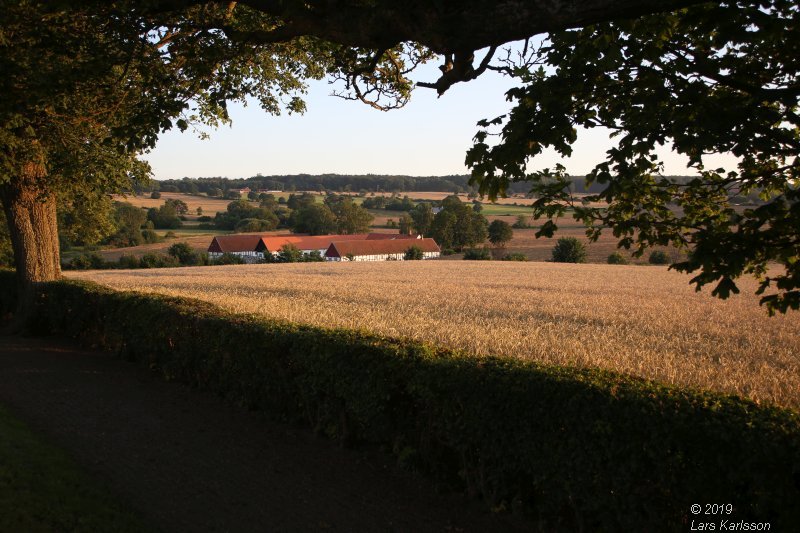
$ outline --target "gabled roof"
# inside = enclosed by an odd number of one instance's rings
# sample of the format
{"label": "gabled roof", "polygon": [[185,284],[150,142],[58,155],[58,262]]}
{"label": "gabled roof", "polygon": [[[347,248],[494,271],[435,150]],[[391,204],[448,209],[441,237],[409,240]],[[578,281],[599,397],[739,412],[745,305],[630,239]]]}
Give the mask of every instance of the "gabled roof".
{"label": "gabled roof", "polygon": [[301,251],[320,250],[327,248],[334,240],[340,241],[355,240],[363,240],[367,238],[367,234],[354,234],[350,235],[331,235],[309,236],[265,236],[261,238],[256,247],[257,251],[279,252],[285,244],[292,244]]}
{"label": "gabled roof", "polygon": [[261,237],[261,235],[245,234],[239,235],[224,235],[214,237],[208,249],[208,252],[224,253],[227,252],[234,252],[255,251]]}
{"label": "gabled roof", "polygon": [[347,241],[336,241],[331,243],[325,254],[326,257],[337,257],[341,258],[350,255],[356,256],[371,255],[394,254],[403,253],[413,246],[417,246],[424,252],[440,252],[440,248],[432,238],[423,238],[414,240],[406,239]]}
{"label": "gabled roof", "polygon": [[359,241],[376,241],[417,239],[419,236],[387,233],[371,233],[367,234],[333,235],[325,235],[313,236],[288,234],[284,235],[240,234],[218,236],[214,237],[207,252],[223,253],[228,252],[263,251],[279,252],[285,244],[292,244],[300,250],[306,251],[327,249],[332,242]]}

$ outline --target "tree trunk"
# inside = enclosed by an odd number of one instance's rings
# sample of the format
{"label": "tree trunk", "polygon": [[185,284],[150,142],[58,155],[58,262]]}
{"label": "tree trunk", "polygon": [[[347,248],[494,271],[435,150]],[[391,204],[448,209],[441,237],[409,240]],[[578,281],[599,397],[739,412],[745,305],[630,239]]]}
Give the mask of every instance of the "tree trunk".
{"label": "tree trunk", "polygon": [[46,176],[46,168],[40,163],[27,163],[23,168],[18,178],[8,183],[0,185],[0,194],[9,230],[14,254],[18,291],[18,302],[14,320],[16,325],[28,323],[34,311],[34,295],[37,284],[58,279],[61,275],[56,209],[56,199],[54,193],[45,193],[41,186]]}

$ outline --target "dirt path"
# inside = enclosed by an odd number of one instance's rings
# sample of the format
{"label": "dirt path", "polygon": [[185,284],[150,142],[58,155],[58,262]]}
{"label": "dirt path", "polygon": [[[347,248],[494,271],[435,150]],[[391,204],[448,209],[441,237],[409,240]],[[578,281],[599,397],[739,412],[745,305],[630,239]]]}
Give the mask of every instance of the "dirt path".
{"label": "dirt path", "polygon": [[302,428],[272,423],[261,414],[239,411],[212,396],[163,381],[130,363],[102,353],[83,350],[64,340],[0,337],[0,401],[53,443],[68,451],[78,463],[149,521],[165,531],[409,531],[513,531],[512,523],[483,511],[481,502],[468,502],[459,495],[439,495],[431,483],[395,469],[391,458],[375,451],[344,450]]}

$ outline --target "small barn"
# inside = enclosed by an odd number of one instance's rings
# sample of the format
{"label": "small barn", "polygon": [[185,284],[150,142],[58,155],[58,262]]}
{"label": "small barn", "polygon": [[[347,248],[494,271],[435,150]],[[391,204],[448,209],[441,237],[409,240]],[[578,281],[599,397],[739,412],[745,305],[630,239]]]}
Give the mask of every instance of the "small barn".
{"label": "small barn", "polygon": [[263,258],[263,254],[257,251],[257,247],[261,238],[261,235],[243,234],[238,235],[223,235],[214,237],[208,249],[208,255],[210,259],[216,259],[227,253],[239,256],[249,262],[255,262]]}
{"label": "small barn", "polygon": [[377,261],[404,260],[406,252],[413,246],[420,248],[423,253],[423,259],[430,259],[440,256],[441,250],[434,240],[429,238],[421,238],[417,239],[379,239],[355,241],[344,241],[332,242],[325,253],[325,259],[329,261]]}
{"label": "small barn", "polygon": [[416,236],[386,233],[370,233],[366,234],[352,234],[305,236],[264,236],[258,244],[256,250],[262,253],[268,251],[274,255],[278,254],[284,245],[289,244],[293,245],[304,254],[308,254],[314,251],[319,251],[323,256],[332,242],[359,241],[385,240],[408,239],[414,239],[418,237]]}
{"label": "small barn", "polygon": [[[313,236],[289,234],[283,235],[270,235],[248,234],[224,235],[214,237],[208,249],[209,258],[216,259],[227,253],[239,256],[249,263],[262,261],[266,252],[277,256],[285,245],[290,244],[294,246],[304,254],[308,254],[317,251],[323,256],[329,248],[332,242],[365,241],[372,242],[408,241],[422,238],[417,235],[406,235],[386,233],[365,233],[363,234],[337,235],[325,235]],[[410,245],[404,245],[406,250]]]}

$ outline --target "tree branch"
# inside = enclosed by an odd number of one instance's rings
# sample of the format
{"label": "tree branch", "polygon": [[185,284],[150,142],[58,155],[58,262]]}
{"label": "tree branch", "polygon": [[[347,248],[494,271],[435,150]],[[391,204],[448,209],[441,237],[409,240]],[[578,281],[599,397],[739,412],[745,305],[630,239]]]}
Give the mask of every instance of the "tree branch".
{"label": "tree branch", "polygon": [[[632,18],[652,13],[668,11],[703,2],[699,0],[575,0],[568,2],[556,0],[441,0],[435,3],[400,0],[372,0],[366,8],[363,2],[349,0],[242,0],[237,3],[278,18],[283,23],[268,31],[238,31],[222,23],[218,26],[230,39],[256,44],[283,42],[302,36],[311,36],[346,46],[373,49],[389,49],[403,42],[418,43],[439,54],[454,58],[453,62],[446,61],[442,77],[435,82],[417,84],[422,87],[435,88],[440,95],[456,82],[473,80],[490,66],[483,62],[475,69],[472,65],[474,51],[489,47],[494,51],[497,47],[509,42],[528,38],[537,34],[622,18]],[[170,12],[203,3],[197,0],[150,0],[151,12]],[[225,0],[217,0],[231,9],[235,3]]]}

